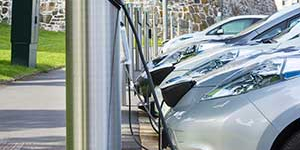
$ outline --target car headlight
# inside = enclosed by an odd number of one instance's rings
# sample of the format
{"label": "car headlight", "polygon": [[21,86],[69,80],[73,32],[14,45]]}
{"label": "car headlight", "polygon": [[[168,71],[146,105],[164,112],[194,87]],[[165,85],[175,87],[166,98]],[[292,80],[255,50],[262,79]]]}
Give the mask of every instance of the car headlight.
{"label": "car headlight", "polygon": [[228,63],[234,61],[239,55],[239,50],[232,50],[234,51],[226,52],[226,53],[222,55],[212,59],[201,65],[190,70],[189,72],[185,73],[185,76],[189,76],[194,77],[203,76],[201,75],[207,74],[207,73],[222,67]]}
{"label": "car headlight", "polygon": [[255,89],[261,88],[272,84],[281,80],[281,76],[280,74],[284,61],[284,59],[273,59],[275,60],[270,60],[256,66],[249,70],[236,73],[239,75],[233,75],[233,78],[231,78],[227,80],[219,86],[211,91],[204,97],[203,96],[202,100],[218,98],[230,96],[239,95]]}
{"label": "car headlight", "polygon": [[164,59],[160,61],[160,62],[155,65],[158,66],[169,63],[169,64],[173,64],[174,65],[185,59],[189,57],[194,56],[202,52],[199,48],[199,46],[198,45],[194,45],[189,47],[188,47],[180,49],[181,50],[175,51],[171,53],[167,56],[163,58]]}

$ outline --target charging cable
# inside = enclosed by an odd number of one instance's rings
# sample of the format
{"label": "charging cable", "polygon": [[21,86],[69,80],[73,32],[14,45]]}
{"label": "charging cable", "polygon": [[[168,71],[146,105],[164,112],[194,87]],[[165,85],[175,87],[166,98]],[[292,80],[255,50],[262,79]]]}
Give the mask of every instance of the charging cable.
{"label": "charging cable", "polygon": [[151,92],[154,99],[155,104],[158,109],[159,115],[160,116],[159,119],[161,122],[163,128],[166,133],[166,140],[167,140],[171,150],[175,150],[175,147],[171,141],[171,140],[168,128],[164,117],[155,91],[155,87],[153,82],[152,77],[147,66],[147,64],[143,54],[141,43],[140,39],[137,37],[139,37],[135,28],[133,22],[125,5],[121,0],[107,0],[117,7],[116,5],[119,5],[123,10],[135,37],[135,38],[137,45],[137,49],[142,63],[149,81],[150,85]]}

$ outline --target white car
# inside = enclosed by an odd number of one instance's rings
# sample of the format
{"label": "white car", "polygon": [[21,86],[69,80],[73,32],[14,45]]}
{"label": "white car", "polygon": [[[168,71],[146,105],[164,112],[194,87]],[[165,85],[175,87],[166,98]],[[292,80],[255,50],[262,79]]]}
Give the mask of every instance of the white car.
{"label": "white car", "polygon": [[189,34],[182,35],[172,39],[163,45],[162,52],[164,53],[170,51],[174,49],[180,49],[182,46],[187,45],[191,45],[199,42],[202,41],[213,39],[221,39],[230,37],[239,33],[253,24],[267,17],[266,15],[241,15],[243,16],[239,16],[231,17],[215,24],[200,32],[196,32]]}
{"label": "white car", "polygon": [[[173,66],[167,65],[165,67],[175,67],[171,73],[163,80],[159,87],[163,87],[168,83],[176,81],[181,76],[190,76],[190,77],[202,75],[207,73],[213,70],[221,67],[232,61],[237,61],[235,60],[243,59],[246,57],[251,57],[251,55],[256,55],[264,52],[271,51],[274,49],[280,49],[293,46],[300,46],[300,37],[299,39],[300,31],[300,18],[297,22],[288,29],[272,39],[268,39],[268,41],[264,41],[265,43],[258,41],[253,43],[249,45],[241,46],[236,46],[221,48],[214,48],[213,50],[209,50],[205,51],[202,55],[197,56],[191,59],[178,64]],[[165,69],[161,65],[159,69]],[[201,74],[198,73],[201,72]]]}

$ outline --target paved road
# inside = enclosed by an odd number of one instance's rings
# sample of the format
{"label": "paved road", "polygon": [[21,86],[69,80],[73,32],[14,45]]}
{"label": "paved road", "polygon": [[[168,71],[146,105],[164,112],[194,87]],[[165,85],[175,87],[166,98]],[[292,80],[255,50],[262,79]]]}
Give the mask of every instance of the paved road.
{"label": "paved road", "polygon": [[[42,74],[6,85],[0,85],[0,150],[32,150],[30,149],[39,150],[65,150],[65,131],[66,133],[65,124],[65,70],[57,70]],[[130,133],[128,121],[128,106],[122,106],[122,150],[138,150],[140,149],[134,141]],[[132,114],[133,129],[137,139],[140,140],[138,135],[139,133],[138,117],[136,108]],[[136,100],[133,104],[137,104]]]}
{"label": "paved road", "polygon": [[50,150],[65,150],[65,70],[58,70],[45,74],[41,74],[32,78],[28,78],[23,81],[18,81],[5,86],[0,86],[0,149],[3,150],[25,150],[29,149]]}

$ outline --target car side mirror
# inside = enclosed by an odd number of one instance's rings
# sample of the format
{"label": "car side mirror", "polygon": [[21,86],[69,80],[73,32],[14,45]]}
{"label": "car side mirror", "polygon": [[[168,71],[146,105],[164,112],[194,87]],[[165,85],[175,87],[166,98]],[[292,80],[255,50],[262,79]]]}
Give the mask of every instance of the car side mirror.
{"label": "car side mirror", "polygon": [[224,33],[224,29],[218,29],[216,33],[218,35],[223,35]]}

